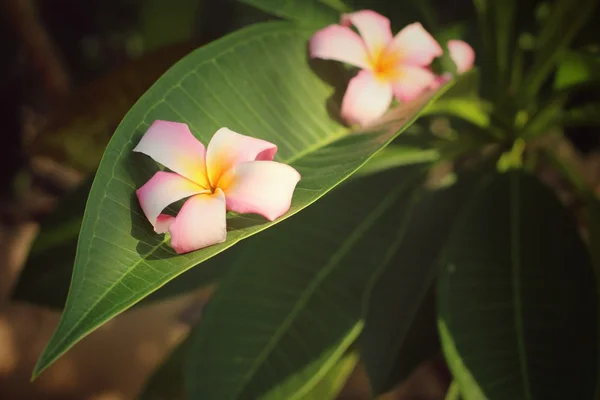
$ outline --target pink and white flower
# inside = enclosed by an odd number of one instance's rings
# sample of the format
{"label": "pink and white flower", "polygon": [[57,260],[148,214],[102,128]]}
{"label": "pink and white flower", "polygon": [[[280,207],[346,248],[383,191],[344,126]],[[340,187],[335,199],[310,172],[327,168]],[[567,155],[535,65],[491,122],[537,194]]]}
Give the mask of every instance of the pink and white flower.
{"label": "pink and white flower", "polygon": [[[301,175],[291,166],[272,161],[278,147],[269,142],[236,133],[226,128],[219,129],[212,138],[207,148],[193,136],[187,124],[158,120],[153,123],[134,149],[149,156],[174,172],[159,171],[136,192],[141,208],[157,233],[171,233],[171,247],[179,254],[197,250],[226,240],[226,211],[259,214],[272,221],[284,214],[290,207],[293,193]],[[163,210],[171,204],[184,198],[188,198],[176,216],[163,214]]]}
{"label": "pink and white flower", "polygon": [[[434,38],[418,23],[409,24],[395,36],[392,35],[389,19],[371,10],[365,10],[343,15],[340,25],[331,25],[315,33],[310,42],[310,57],[341,61],[363,69],[350,81],[343,100],[341,113],[343,118],[349,122],[365,125],[383,115],[390,105],[394,97],[400,101],[410,101],[429,88],[437,77],[429,68],[432,61],[443,54],[443,50]],[[353,31],[349,25],[354,25],[360,34]]]}

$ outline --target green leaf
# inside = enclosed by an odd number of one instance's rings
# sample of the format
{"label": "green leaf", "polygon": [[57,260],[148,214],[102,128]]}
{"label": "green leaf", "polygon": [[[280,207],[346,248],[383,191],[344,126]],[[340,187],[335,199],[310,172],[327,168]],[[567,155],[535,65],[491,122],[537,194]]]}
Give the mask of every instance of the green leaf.
{"label": "green leaf", "polygon": [[537,94],[554,69],[561,56],[566,52],[572,40],[589,18],[597,4],[596,0],[557,0],[552,7],[551,14],[545,22],[537,40],[537,44],[532,65],[525,77],[520,91],[521,95],[520,101],[526,104]]}
{"label": "green leaf", "polygon": [[317,384],[304,395],[298,398],[301,400],[313,400],[317,399],[322,400],[332,400],[337,399],[339,392],[343,389],[344,385],[358,363],[359,359],[359,355],[357,351],[350,350],[339,359],[336,363],[323,377]]}
{"label": "green leaf", "polygon": [[288,0],[284,1],[278,0],[238,0],[241,2],[250,5],[270,14],[292,21],[298,25],[316,29],[332,24],[338,23],[340,18],[340,11],[335,8],[339,8],[341,4],[336,4],[330,0]]}
{"label": "green leaf", "polygon": [[423,115],[442,115],[460,118],[478,127],[487,128],[490,123],[490,115],[493,109],[493,105],[479,96],[480,82],[480,74],[479,69],[475,68],[470,71],[462,75],[455,85],[449,90],[444,93],[439,99],[426,109]]}
{"label": "green leaf", "polygon": [[596,385],[598,353],[598,316],[596,279],[587,253],[572,217],[551,192],[536,179],[521,172],[510,172],[496,177],[477,194],[460,217],[442,256],[438,287],[439,328],[446,359],[465,399],[592,399]]}
{"label": "green leaf", "polygon": [[427,357],[435,353],[438,347],[435,317],[435,298],[432,285],[436,270],[436,261],[455,221],[473,191],[474,186],[481,178],[467,175],[460,175],[456,183],[449,187],[426,192],[412,210],[404,236],[395,257],[387,266],[379,278],[372,292],[364,331],[360,340],[361,358],[369,375],[373,394],[379,395],[389,390],[410,374],[415,367]]}
{"label": "green leaf", "polygon": [[458,382],[456,381],[452,381],[446,395],[445,400],[461,400],[460,388]]}
{"label": "green leaf", "polygon": [[[366,132],[352,134],[329,115],[340,109],[330,101],[335,89],[320,78],[339,77],[339,69],[326,69],[326,65],[343,68],[338,64],[317,63],[309,65],[305,53],[307,40],[312,32],[289,23],[273,22],[246,28],[198,49],[176,64],[149,89],[129,112],[113,136],[104,155],[94,181],[83,220],[69,295],[59,326],[36,366],[34,375],[38,374],[88,333],[189,269],[232,246],[241,240],[281,221],[314,202],[357,170],[374,154],[391,141],[418,117],[419,111],[442,92],[421,98],[390,112],[385,118],[385,124]],[[289,212],[277,221],[268,222],[258,217],[232,215],[228,219],[228,238],[226,242],[184,255],[176,255],[161,235],[155,234],[139,208],[134,192],[159,168],[149,158],[131,151],[152,122],[158,119],[186,122],[202,142],[207,143],[215,131],[222,126],[276,143],[280,148],[275,160],[293,165],[302,175]]]}
{"label": "green leaf", "polygon": [[435,149],[430,148],[426,149],[412,145],[404,144],[392,144],[384,148],[371,159],[358,171],[354,174],[354,178],[362,177],[384,171],[389,169],[411,164],[430,163],[439,160],[439,152]]}
{"label": "green leaf", "polygon": [[516,15],[516,0],[474,0],[474,4],[477,11],[479,22],[479,30],[481,34],[485,53],[484,62],[486,63],[485,68],[487,75],[492,76],[493,80],[488,84],[492,87],[492,92],[496,98],[503,94],[506,90],[510,73],[511,62],[514,49],[515,39],[516,33],[514,28]]}
{"label": "green leaf", "polygon": [[450,116],[460,118],[472,124],[481,128],[487,128],[490,123],[490,116],[491,106],[485,100],[477,98],[450,98],[448,99],[441,99],[437,101],[428,108],[424,114],[425,115],[439,115]]}
{"label": "green leaf", "polygon": [[567,90],[583,84],[596,82],[600,81],[600,54],[596,54],[581,52],[567,52],[561,61],[557,69],[554,82],[554,90]]}
{"label": "green leaf", "polygon": [[329,371],[357,338],[363,328],[366,297],[379,271],[393,256],[403,234],[402,227],[412,203],[411,189],[425,176],[423,166],[413,165],[350,181],[302,213],[252,239],[252,243],[239,258],[211,300],[200,323],[192,334],[194,343],[188,358],[185,378],[189,398],[234,399],[293,399],[302,397]]}
{"label": "green leaf", "polygon": [[569,97],[564,93],[556,93],[547,100],[545,102],[533,116],[527,121],[519,134],[521,137],[527,141],[540,136],[551,133],[551,128],[559,124],[563,113],[563,109]]}
{"label": "green leaf", "polygon": [[[148,379],[138,397],[139,400],[185,400],[183,367],[185,356],[189,351],[190,341],[186,340],[176,348]],[[336,363],[313,388],[298,399],[303,400],[307,400],[320,399],[318,400],[336,399],[338,394],[342,389],[347,379],[353,371],[359,360],[359,356],[357,350],[350,350],[339,359]]]}

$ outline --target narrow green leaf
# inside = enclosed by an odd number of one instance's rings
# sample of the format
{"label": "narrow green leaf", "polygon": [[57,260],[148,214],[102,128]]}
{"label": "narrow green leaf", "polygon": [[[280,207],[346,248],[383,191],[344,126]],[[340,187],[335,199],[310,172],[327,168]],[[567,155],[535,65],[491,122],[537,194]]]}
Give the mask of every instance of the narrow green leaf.
{"label": "narrow green leaf", "polygon": [[[108,320],[136,303],[187,270],[232,246],[241,240],[280,222],[314,202],[357,170],[418,117],[420,111],[448,87],[391,111],[380,126],[368,132],[351,133],[329,115],[338,113],[339,108],[331,98],[336,89],[322,79],[339,78],[340,64],[308,63],[306,56],[306,43],[312,32],[289,23],[273,22],[246,28],[198,49],[176,64],[149,89],[129,112],[111,139],[94,180],[83,220],[69,295],[59,326],[37,364],[34,375],[38,374],[82,338]],[[157,164],[132,150],[152,122],[158,119],[185,122],[202,142],[207,143],[217,129],[226,126],[236,131],[273,142],[280,147],[275,160],[290,164],[301,173],[302,179],[298,185],[289,212],[277,221],[268,222],[259,217],[234,215],[228,218],[228,237],[226,242],[184,255],[175,254],[162,235],[155,234],[139,208],[134,192],[157,171]]]}
{"label": "narrow green leaf", "polygon": [[536,179],[521,172],[510,172],[496,177],[476,195],[460,218],[444,251],[438,283],[439,328],[446,359],[465,399],[592,399],[596,385],[598,353],[598,316],[596,279],[587,253],[572,217],[551,192]]}
{"label": "narrow green leaf", "polygon": [[439,115],[450,116],[460,118],[476,126],[483,128],[487,128],[490,123],[490,115],[491,107],[487,102],[482,99],[476,98],[453,98],[449,99],[441,99],[437,101],[428,108],[424,114],[425,115]]}
{"label": "narrow green leaf", "polygon": [[317,29],[331,24],[338,23],[340,18],[340,4],[331,0],[289,0],[285,1],[277,0],[238,0],[241,2],[257,8],[265,12],[293,22],[299,25]]}
{"label": "narrow green leaf", "polygon": [[439,159],[439,152],[435,149],[430,148],[426,149],[415,146],[399,144],[391,144],[382,150],[365,164],[360,170],[355,173],[353,177],[356,178],[374,174],[380,172],[393,168],[413,164],[431,163]]}
{"label": "narrow green leaf", "polygon": [[444,93],[440,98],[425,110],[424,115],[439,115],[450,116],[460,118],[478,127],[487,128],[490,123],[490,115],[493,110],[493,105],[479,96],[480,84],[480,71],[475,68],[461,76],[459,81],[449,90]]}
{"label": "narrow green leaf", "polygon": [[515,21],[517,14],[516,10],[517,0],[474,0],[474,4],[477,11],[479,28],[484,46],[485,57],[483,58],[484,68],[488,75],[494,77],[494,79],[486,82],[490,88],[494,98],[498,98],[506,92],[506,88],[508,84],[511,72],[511,60],[515,49],[516,37]]}
{"label": "narrow green leaf", "polygon": [[381,268],[391,259],[403,235],[403,225],[412,203],[411,188],[424,177],[422,166],[412,165],[348,182],[304,212],[252,239],[252,243],[238,259],[212,299],[200,323],[192,334],[194,342],[188,358],[185,378],[189,398],[240,399],[298,399],[309,391],[330,370],[359,335],[364,324],[365,298]]}
{"label": "narrow green leaf", "polygon": [[456,381],[452,381],[446,395],[445,400],[461,400],[460,388],[458,382]]}
{"label": "narrow green leaf", "polygon": [[596,0],[557,0],[552,7],[551,14],[545,22],[538,38],[533,64],[524,78],[520,93],[522,102],[527,102],[535,96],[551,74],[560,58],[567,50],[575,36],[590,17],[597,4]]}
{"label": "narrow green leaf", "polygon": [[350,350],[337,361],[337,362],[314,387],[303,396],[299,397],[299,400],[335,400],[356,366],[359,360],[359,355],[357,351]]}
{"label": "narrow green leaf", "polygon": [[554,90],[567,90],[583,84],[596,82],[600,81],[600,54],[595,54],[571,51],[564,55],[557,69],[554,82]]}
{"label": "narrow green leaf", "polygon": [[436,352],[438,346],[435,320],[434,293],[430,290],[435,276],[437,259],[457,216],[468,200],[478,179],[468,175],[460,175],[456,183],[449,187],[426,192],[412,210],[404,236],[394,259],[388,264],[374,288],[370,299],[365,328],[360,341],[361,358],[369,375],[373,394],[379,395],[389,390],[408,375],[424,359]]}
{"label": "narrow green leaf", "polygon": [[563,109],[569,97],[564,93],[559,92],[550,97],[529,120],[526,121],[519,136],[528,141],[534,138],[550,133],[552,128],[559,124],[563,113]]}

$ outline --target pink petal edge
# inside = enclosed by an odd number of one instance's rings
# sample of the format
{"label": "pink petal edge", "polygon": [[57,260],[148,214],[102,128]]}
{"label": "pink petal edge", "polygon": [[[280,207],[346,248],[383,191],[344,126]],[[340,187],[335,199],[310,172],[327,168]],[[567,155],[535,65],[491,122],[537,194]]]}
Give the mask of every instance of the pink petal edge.
{"label": "pink petal edge", "polygon": [[261,215],[272,221],[284,214],[290,207],[294,190],[301,177],[299,173],[291,166],[273,161],[252,161],[235,165],[223,177],[224,190],[228,209],[239,213],[252,213]]}

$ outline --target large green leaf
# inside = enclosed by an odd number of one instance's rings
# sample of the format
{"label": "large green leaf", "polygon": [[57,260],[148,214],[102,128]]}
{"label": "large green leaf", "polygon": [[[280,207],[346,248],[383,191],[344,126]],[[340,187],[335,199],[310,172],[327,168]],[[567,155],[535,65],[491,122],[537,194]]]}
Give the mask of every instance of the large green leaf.
{"label": "large green leaf", "polygon": [[412,210],[403,240],[394,259],[388,265],[380,276],[369,300],[369,308],[364,330],[360,342],[361,358],[367,371],[374,394],[379,395],[389,390],[402,379],[406,377],[417,365],[438,348],[435,322],[434,293],[430,291],[436,271],[435,266],[438,257],[458,214],[464,206],[473,190],[473,185],[479,180],[469,175],[460,175],[457,182],[450,187],[427,192],[423,196]]}
{"label": "large green leaf", "polygon": [[[13,299],[47,307],[62,309],[67,298],[75,257],[78,237],[87,200],[93,179],[89,178],[73,192],[62,197],[57,207],[42,223],[34,244],[12,295]],[[439,159],[438,151],[433,149],[421,132],[410,134],[406,132],[389,145],[373,156],[352,178],[362,177],[404,165],[433,162]],[[189,292],[214,282],[228,271],[229,266],[243,245],[248,245],[244,242],[239,244],[233,249],[219,254],[203,263],[203,267],[189,270],[186,274],[177,277],[135,305],[140,305]]]}
{"label": "large green leaf", "polygon": [[598,320],[596,279],[587,252],[578,234],[574,220],[550,191],[534,178],[518,171],[496,177],[478,193],[463,214],[452,233],[442,258],[438,287],[439,327],[446,359],[466,399],[592,399],[596,384],[598,355],[597,330]]}
{"label": "large green leaf", "polygon": [[[197,50],[175,65],[152,86],[128,113],[111,139],[94,180],[83,220],[69,295],[59,326],[37,364],[34,375],[38,374],[88,333],[187,270],[219,253],[243,239],[287,218],[315,201],[349,176],[418,117],[418,112],[438,95],[427,95],[390,113],[385,119],[386,124],[369,132],[351,134],[332,117],[338,111],[330,100],[335,88],[321,80],[339,77],[339,70],[328,70],[329,63],[316,63],[313,69],[306,59],[306,42],[312,32],[287,23],[276,22],[257,25],[234,33]],[[201,141],[207,143],[214,132],[223,126],[279,144],[278,161],[291,164],[302,174],[289,212],[277,221],[267,222],[258,217],[233,215],[228,218],[228,238],[226,242],[185,255],[176,255],[162,236],[155,234],[141,212],[134,193],[157,169],[156,164],[144,156],[131,151],[151,123],[158,119],[186,122]]]}
{"label": "large green leaf", "polygon": [[411,189],[419,177],[424,177],[422,166],[414,165],[351,181],[302,213],[256,237],[236,262],[207,307],[203,318],[194,333],[194,344],[189,354],[185,380],[190,398],[239,399],[292,399],[301,397],[327,373],[358,336],[363,326],[365,298],[381,268],[391,259],[403,235],[402,227],[412,203]]}

